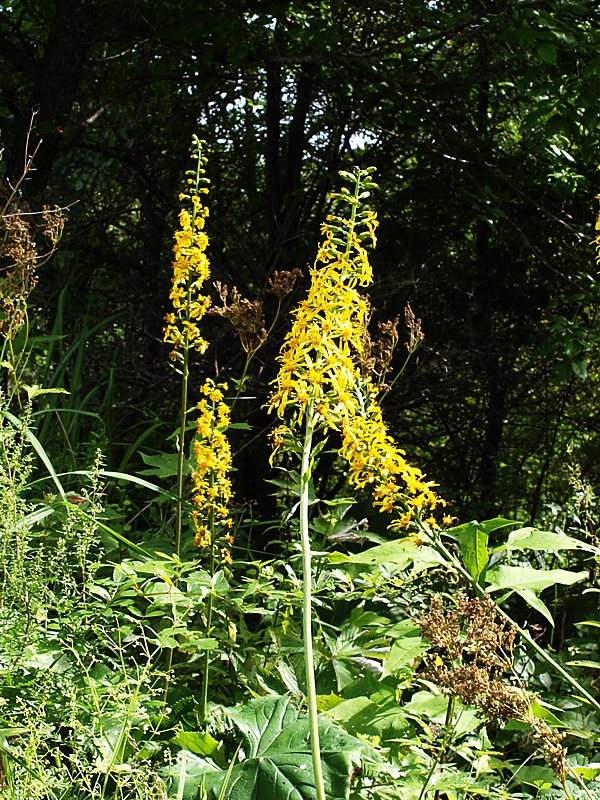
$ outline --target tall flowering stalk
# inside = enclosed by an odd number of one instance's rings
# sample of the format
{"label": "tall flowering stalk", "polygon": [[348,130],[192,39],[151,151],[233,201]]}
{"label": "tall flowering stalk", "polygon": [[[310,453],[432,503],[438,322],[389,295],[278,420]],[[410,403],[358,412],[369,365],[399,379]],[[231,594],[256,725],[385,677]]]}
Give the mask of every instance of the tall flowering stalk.
{"label": "tall flowering stalk", "polygon": [[[207,379],[201,389],[202,398],[197,405],[199,413],[197,424],[197,434],[193,447],[196,467],[193,476],[193,508],[191,515],[195,531],[194,544],[208,552],[210,577],[214,576],[218,556],[223,563],[231,563],[232,528],[233,524],[228,508],[232,492],[232,485],[229,476],[232,464],[230,444],[225,434],[230,424],[230,409],[224,401],[223,389],[227,389],[226,383],[218,387],[211,379]],[[205,650],[201,702],[201,719],[205,718],[208,698],[209,652]],[[206,613],[206,635],[211,636],[213,609],[213,591],[208,594]]]}
{"label": "tall flowering stalk", "polygon": [[[188,191],[180,194],[180,200],[189,201],[190,209],[184,208],[179,213],[180,228],[175,234],[172,287],[169,294],[174,309],[165,315],[164,340],[172,345],[170,357],[182,378],[177,479],[177,507],[174,552],[179,557],[181,550],[184,495],[185,438],[187,426],[190,353],[196,351],[203,354],[209,346],[197,325],[210,306],[210,297],[201,294],[201,289],[210,276],[209,262],[206,252],[209,242],[204,228],[209,212],[201,200],[208,190],[204,167],[206,160],[202,153],[202,142],[194,136],[192,157],[196,162],[195,168],[186,172]],[[227,385],[218,386],[208,378],[200,389],[202,396],[196,407],[198,414],[193,450],[195,468],[192,477],[192,509],[190,515],[194,531],[194,545],[208,553],[210,576],[214,576],[217,559],[231,564],[232,522],[228,509],[232,491],[229,475],[231,468],[231,452],[226,432],[230,424],[230,410],[224,401],[223,391]],[[205,717],[208,695],[209,656],[206,650],[204,661],[201,711]],[[206,634],[210,636],[213,614],[213,594],[211,590],[206,605]],[[171,667],[173,652],[168,652],[167,671]]]}
{"label": "tall flowering stalk", "polygon": [[179,215],[180,228],[175,234],[172,286],[170,292],[173,310],[165,315],[164,341],[172,345],[170,357],[182,377],[180,424],[178,448],[177,493],[178,500],[177,505],[174,550],[178,556],[181,550],[185,445],[185,435],[187,419],[189,369],[190,352],[195,350],[203,355],[209,344],[202,336],[198,324],[210,304],[210,298],[201,294],[200,289],[210,276],[209,263],[206,253],[209,241],[204,229],[209,210],[202,203],[201,196],[208,193],[208,180],[205,176],[204,166],[206,159],[202,153],[202,142],[194,135],[192,157],[196,162],[195,168],[186,172],[188,189],[186,193],[181,193],[178,199],[189,201],[191,209],[182,208]]}
{"label": "tall flowering stalk", "polygon": [[431,512],[445,504],[434,491],[435,483],[426,480],[421,470],[410,465],[388,432],[378,400],[378,390],[370,377],[361,374],[358,362],[363,349],[364,332],[367,322],[368,305],[357,289],[372,283],[372,272],[364,242],[376,245],[377,218],[374,212],[360,207],[375,186],[370,177],[371,169],[341,174],[353,184],[353,192],[344,189],[334,196],[349,207],[348,217],[330,215],[321,230],[325,237],[311,273],[311,283],[307,297],[294,312],[295,319],[278,359],[282,364],[268,405],[283,419],[291,408],[293,421],[276,429],[275,440],[282,442],[291,429],[300,425],[308,409],[313,413],[315,426],[341,433],[342,445],[338,453],[349,463],[349,484],[357,489],[368,487],[372,490],[374,506],[395,515],[391,528],[407,529],[413,517],[429,513],[428,522],[435,528],[437,523]]}
{"label": "tall flowering stalk", "polygon": [[345,214],[330,215],[322,227],[323,240],[311,273],[311,284],[307,295],[294,312],[295,319],[278,358],[281,365],[269,403],[270,410],[289,420],[274,431],[273,440],[276,449],[295,437],[295,431],[303,427],[301,451],[300,528],[303,569],[303,632],[313,767],[318,800],[325,800],[320,753],[312,639],[312,570],[308,520],[309,486],[313,463],[313,440],[316,432],[336,431],[343,441],[338,453],[349,463],[349,484],[356,488],[370,487],[375,507],[395,515],[391,527],[406,529],[414,516],[429,514],[428,523],[437,528],[437,523],[431,512],[444,504],[420,470],[410,465],[388,432],[377,399],[378,392],[371,378],[362,375],[359,366],[368,318],[368,303],[357,290],[372,283],[372,272],[365,244],[376,245],[377,218],[375,212],[361,206],[376,186],[371,179],[372,169],[340,173],[352,185],[333,195],[345,208]]}

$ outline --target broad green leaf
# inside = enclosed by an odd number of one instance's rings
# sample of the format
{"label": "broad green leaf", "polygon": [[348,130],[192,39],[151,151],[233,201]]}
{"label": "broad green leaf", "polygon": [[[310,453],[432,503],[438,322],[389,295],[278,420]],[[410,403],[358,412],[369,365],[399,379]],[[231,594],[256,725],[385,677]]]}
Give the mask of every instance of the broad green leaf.
{"label": "broad green leaf", "polygon": [[478,583],[485,573],[489,558],[487,546],[489,537],[487,532],[480,526],[476,523],[470,523],[462,527],[464,528],[459,531],[454,531],[459,547],[463,563],[473,580]]}
{"label": "broad green leaf", "polygon": [[404,569],[410,565],[413,559],[413,554],[411,550],[416,549],[414,543],[404,539],[384,543],[357,554],[351,554],[331,553],[330,560],[336,563],[350,562],[359,564],[378,565],[386,563],[392,563],[400,569]]}
{"label": "broad green leaf", "polygon": [[410,724],[403,711],[398,705],[394,693],[389,702],[379,697],[370,697],[360,696],[347,700],[327,713],[352,733],[359,735],[377,736],[384,739],[389,737],[396,738],[404,734],[410,726]]}
{"label": "broad green leaf", "polygon": [[583,359],[577,359],[570,362],[571,369],[575,376],[584,381],[588,377],[587,365],[586,361],[582,358]]}
{"label": "broad green leaf", "polygon": [[207,782],[208,776],[212,775],[216,781],[224,779],[226,773],[211,760],[201,757],[186,749],[180,749],[174,763],[170,764],[161,771],[162,776],[173,781],[173,787],[169,796],[175,796],[181,800],[198,800],[200,787]]}
{"label": "broad green leaf", "polygon": [[39,385],[35,384],[31,386],[27,385],[23,385],[23,387],[27,393],[28,397],[30,401],[36,398],[36,397],[48,394],[62,394],[69,395],[70,392],[62,388],[41,388]]}
{"label": "broad green leaf", "polygon": [[542,61],[555,65],[557,64],[557,51],[554,45],[547,41],[542,41],[537,48],[537,52]]}
{"label": "broad green leaf", "polygon": [[548,708],[537,700],[534,700],[531,705],[531,710],[532,714],[535,718],[544,720],[552,727],[566,727],[564,722],[563,722]]}
{"label": "broad green leaf", "polygon": [[393,642],[389,656],[383,663],[383,676],[384,678],[408,664],[415,658],[424,653],[427,649],[428,645],[424,644],[423,639],[418,635],[411,635],[402,638],[398,638]]}
{"label": "broad green leaf", "polygon": [[171,741],[175,744],[189,751],[197,754],[201,756],[211,756],[217,749],[219,745],[218,741],[211,736],[208,732],[203,733],[192,731],[179,731]]}
{"label": "broad green leaf", "polygon": [[178,474],[178,453],[153,455],[146,454],[140,451],[140,454],[144,462],[149,468],[140,471],[140,474],[156,476],[162,478],[171,477]]}
{"label": "broad green leaf", "polygon": [[448,698],[441,694],[434,694],[428,691],[420,691],[415,693],[411,699],[403,708],[404,712],[407,714],[419,717],[424,717],[441,723],[444,721],[448,706]]}
{"label": "broad green leaf", "polygon": [[554,621],[549,610],[543,601],[537,596],[533,590],[526,588],[521,588],[515,590],[518,595],[522,597],[529,606],[536,610],[549,622],[552,627],[554,627]]}
{"label": "broad green leaf", "polygon": [[526,527],[514,531],[509,534],[507,542],[505,546],[508,551],[515,550],[523,550],[528,549],[555,552],[562,550],[577,549],[586,550],[592,552],[600,552],[598,548],[569,536],[548,531],[543,531],[530,527]]}
{"label": "broad green leaf", "polygon": [[[227,715],[243,737],[244,760],[232,767],[227,796],[229,800],[314,800],[315,788],[310,747],[308,718],[297,711],[286,697],[267,697],[251,700],[241,708],[228,710]],[[360,764],[361,756],[372,749],[332,723],[320,718],[319,725],[322,765],[327,798],[349,798],[351,773],[354,767]],[[225,774],[207,773],[206,789],[210,800],[217,800]]]}
{"label": "broad green leaf", "polygon": [[553,570],[540,570],[528,567],[516,567],[501,565],[489,571],[487,575],[488,586],[487,591],[492,592],[510,589],[520,590],[529,589],[535,592],[541,591],[552,585],[558,584],[571,585],[588,577],[588,571],[573,572],[559,569]]}
{"label": "broad green leaf", "polygon": [[317,706],[319,713],[327,712],[345,702],[342,698],[332,692],[328,695],[317,695]]}
{"label": "broad green leaf", "polygon": [[496,530],[507,527],[512,526],[516,524],[514,520],[509,520],[501,517],[497,517],[489,520],[485,520],[479,523],[478,522],[478,527],[486,533],[488,534]]}
{"label": "broad green leaf", "polygon": [[596,778],[600,775],[600,763],[589,763],[591,764],[581,766],[577,765],[573,766],[574,771],[586,781],[592,780]]}
{"label": "broad green leaf", "polygon": [[337,552],[329,554],[329,560],[334,563],[350,563],[374,566],[385,564],[388,568],[392,567],[398,570],[404,570],[412,564],[414,572],[420,572],[435,566],[443,562],[441,557],[432,547],[416,545],[413,539],[408,538],[384,543],[357,554],[344,554]]}
{"label": "broad green leaf", "polygon": [[332,718],[340,722],[345,723],[355,717],[364,716],[366,710],[370,708],[376,708],[375,704],[367,697],[361,696],[346,700],[332,708],[328,710],[327,715]]}

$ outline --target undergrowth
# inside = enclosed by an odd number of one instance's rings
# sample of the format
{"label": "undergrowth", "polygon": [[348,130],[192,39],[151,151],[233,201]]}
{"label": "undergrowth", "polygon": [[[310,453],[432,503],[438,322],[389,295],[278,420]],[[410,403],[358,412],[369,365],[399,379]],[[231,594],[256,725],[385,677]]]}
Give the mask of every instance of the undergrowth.
{"label": "undergrowth", "polygon": [[[326,798],[436,800],[479,798],[597,797],[600,790],[598,669],[597,498],[572,465],[570,503],[547,506],[539,528],[500,518],[458,523],[442,490],[413,464],[388,432],[381,403],[397,378],[388,378],[399,334],[397,318],[369,334],[370,308],[364,290],[372,280],[369,250],[376,242],[372,169],[342,173],[344,188],[333,196],[307,293],[298,305],[279,357],[280,370],[267,404],[279,418],[271,430],[271,483],[279,518],[256,520],[250,506],[235,501],[235,464],[229,437],[253,434],[239,409],[255,356],[275,327],[259,300],[244,300],[236,289],[218,285],[221,305],[213,308],[209,296],[209,200],[202,143],[195,139],[174,248],[173,279],[164,331],[181,384],[180,416],[163,452],[143,453],[144,474],[107,469],[90,441],[83,448],[89,463],[72,464],[78,448],[57,449],[53,396],[61,391],[41,360],[47,386],[38,381],[27,336],[19,338],[27,319],[27,291],[38,262],[33,237],[26,258],[11,270],[23,279],[4,303],[3,390],[0,400],[0,794],[1,798],[177,798],[181,800],[322,800]],[[232,321],[247,356],[243,374],[228,385],[195,374],[209,345],[199,326],[208,311]],[[298,270],[275,272],[268,287],[279,303],[297,288]],[[407,309],[408,358],[423,341],[419,320]],[[19,194],[13,191],[4,215],[18,211]],[[142,514],[131,497],[146,498]]]}

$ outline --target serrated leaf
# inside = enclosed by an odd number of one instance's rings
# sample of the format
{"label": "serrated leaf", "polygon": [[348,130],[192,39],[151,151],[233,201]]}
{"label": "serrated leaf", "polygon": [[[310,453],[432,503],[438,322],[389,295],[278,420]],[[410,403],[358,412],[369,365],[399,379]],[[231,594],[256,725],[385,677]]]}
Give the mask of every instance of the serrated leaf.
{"label": "serrated leaf", "polygon": [[491,570],[487,573],[488,586],[487,591],[492,592],[510,589],[520,590],[529,589],[535,592],[541,591],[554,584],[570,585],[585,579],[589,576],[587,571],[575,572],[558,569],[554,570],[540,570],[529,567],[516,567],[501,565]]}
{"label": "serrated leaf", "polygon": [[414,659],[423,654],[428,649],[419,635],[413,635],[396,639],[392,645],[390,653],[388,657],[383,664],[383,679],[410,663]]}
{"label": "serrated leaf", "polygon": [[218,748],[218,741],[207,732],[203,733],[192,731],[179,731],[171,741],[175,744],[189,751],[202,756],[211,756]]}
{"label": "serrated leaf", "polygon": [[142,475],[151,475],[163,478],[174,476],[178,474],[178,453],[168,454],[151,455],[140,452],[142,460],[151,468],[139,471]]}
{"label": "serrated leaf", "polygon": [[538,550],[549,552],[556,552],[561,550],[574,549],[580,549],[592,552],[598,552],[598,548],[566,535],[547,531],[543,531],[530,527],[526,527],[514,531],[509,534],[506,546],[506,550],[523,550],[527,549]]}
{"label": "serrated leaf", "polygon": [[[229,709],[226,714],[243,736],[245,759],[232,767],[227,795],[229,800],[314,800],[316,792],[311,759],[308,718],[297,711],[286,697],[267,697],[252,700],[239,709]],[[372,749],[332,723],[320,718],[319,727],[322,767],[327,798],[349,798],[351,772],[360,762],[362,754]],[[206,788],[209,800],[218,800],[224,775],[207,774]]]}
{"label": "serrated leaf", "polygon": [[442,562],[441,556],[432,548],[427,546],[416,546],[413,539],[404,539],[384,543],[357,554],[343,554],[336,552],[330,554],[329,560],[335,563],[341,563],[345,562],[375,566],[383,564],[391,565],[400,570],[405,569],[412,564],[417,572],[434,566]]}
{"label": "serrated leaf", "polygon": [[596,778],[600,775],[600,763],[591,763],[587,765],[574,765],[573,767],[574,771],[586,781],[592,780]]}

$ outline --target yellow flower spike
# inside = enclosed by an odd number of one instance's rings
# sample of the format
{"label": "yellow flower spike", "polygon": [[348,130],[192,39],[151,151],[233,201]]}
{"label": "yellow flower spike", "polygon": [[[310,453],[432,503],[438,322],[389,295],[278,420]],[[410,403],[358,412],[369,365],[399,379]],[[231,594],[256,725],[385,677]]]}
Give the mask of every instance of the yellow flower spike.
{"label": "yellow flower spike", "polygon": [[[232,495],[232,487],[229,475],[232,464],[230,443],[224,433],[230,425],[230,411],[224,400],[223,390],[225,385],[217,386],[211,379],[207,379],[199,391],[204,396],[197,405],[199,413],[197,424],[197,437],[192,447],[195,459],[195,469],[192,477],[194,511],[190,514],[196,532],[195,543],[206,541],[204,531],[210,521],[215,525],[230,528],[233,524],[227,507]],[[202,548],[208,546],[201,543]]]}
{"label": "yellow flower spike", "polygon": [[[307,296],[294,311],[294,322],[278,358],[281,367],[268,406],[282,420],[290,410],[293,415],[293,427],[300,427],[309,403],[322,428],[339,431],[342,441],[339,453],[349,464],[348,478],[350,485],[358,489],[370,485],[375,506],[386,512],[399,514],[392,527],[403,529],[409,526],[415,513],[445,505],[420,470],[409,465],[387,430],[377,398],[377,390],[370,379],[362,376],[353,358],[362,351],[369,307],[357,290],[357,286],[368,286],[372,281],[372,272],[364,240],[370,240],[375,247],[378,222],[375,211],[359,207],[373,185],[368,171],[356,171],[354,175],[342,173],[354,182],[354,194],[344,188],[333,196],[349,205],[350,216],[329,214],[321,228],[323,238],[311,274],[311,284]],[[274,449],[284,446],[278,436]]]}
{"label": "yellow flower spike", "polygon": [[170,295],[175,313],[170,312],[165,316],[164,341],[174,344],[176,351],[194,349],[203,354],[208,347],[208,342],[201,337],[199,329],[191,322],[200,320],[210,304],[210,299],[199,293],[200,286],[210,277],[209,262],[205,254],[210,240],[202,229],[209,210],[202,205],[200,195],[208,191],[202,184],[206,182],[206,178],[202,177],[204,171],[200,166],[205,160],[202,154],[202,143],[195,138],[194,144],[196,149],[192,157],[198,160],[198,169],[187,173],[192,176],[187,179],[188,193],[180,193],[179,200],[191,200],[191,212],[184,208],[179,211],[180,230],[175,232],[173,250],[174,256],[172,286]]}

